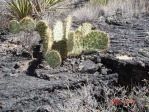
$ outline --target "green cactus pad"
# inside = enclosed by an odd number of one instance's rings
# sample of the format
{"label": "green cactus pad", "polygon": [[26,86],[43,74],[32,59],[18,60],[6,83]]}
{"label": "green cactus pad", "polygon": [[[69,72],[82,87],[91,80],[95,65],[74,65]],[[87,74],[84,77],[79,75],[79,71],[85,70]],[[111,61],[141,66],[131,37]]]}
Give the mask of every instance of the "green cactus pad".
{"label": "green cactus pad", "polygon": [[53,44],[52,31],[49,27],[45,32],[45,35],[43,39],[43,55],[45,56],[47,53],[47,51],[51,50]]}
{"label": "green cactus pad", "polygon": [[77,32],[73,32],[69,33],[67,43],[68,56],[77,56],[81,54],[83,50],[83,33],[80,31],[75,31]]}
{"label": "green cactus pad", "polygon": [[86,53],[90,53],[94,52],[99,51],[99,52],[104,51],[109,47],[110,40],[109,39],[109,35],[108,34],[104,32],[99,30],[94,30],[96,31],[91,31],[84,39],[84,43],[83,41],[84,45],[84,52]]}
{"label": "green cactus pad", "polygon": [[20,32],[20,25],[18,21],[16,20],[11,20],[9,24],[9,29],[10,33],[11,33],[15,34]]}
{"label": "green cactus pad", "polygon": [[60,66],[62,62],[61,57],[58,51],[54,50],[52,50],[48,52],[45,57],[46,62],[50,65],[50,67],[54,68]]}
{"label": "green cactus pad", "polygon": [[63,36],[64,36],[64,32],[63,23],[62,21],[57,21],[54,27],[53,32],[53,37],[54,41],[57,41],[55,42],[62,40]]}
{"label": "green cactus pad", "polygon": [[47,22],[43,20],[42,20],[38,22],[36,26],[36,30],[40,35],[42,38],[45,37],[46,31],[49,27]]}
{"label": "green cactus pad", "polygon": [[27,17],[23,18],[20,22],[22,32],[23,31],[27,32],[31,32],[35,30],[36,26],[35,21],[34,22],[33,18],[29,17]]}
{"label": "green cactus pad", "polygon": [[82,26],[79,27],[78,30],[82,31],[84,36],[85,36],[89,33],[91,32],[92,26],[91,24],[86,22],[87,23],[83,23]]}
{"label": "green cactus pad", "polygon": [[59,52],[60,52],[62,58],[66,58],[67,56],[68,51],[67,50],[67,41],[64,37],[63,39],[57,42],[54,42],[52,48],[53,49],[58,51]]}
{"label": "green cactus pad", "polygon": [[70,15],[68,15],[64,23],[64,38],[68,39],[68,36],[71,28],[72,18]]}
{"label": "green cactus pad", "polygon": [[42,20],[38,22],[36,26],[36,30],[39,34],[41,38],[41,39],[43,42],[43,55],[45,56],[47,53],[47,51],[51,50],[53,42],[52,31],[49,27],[47,22]]}

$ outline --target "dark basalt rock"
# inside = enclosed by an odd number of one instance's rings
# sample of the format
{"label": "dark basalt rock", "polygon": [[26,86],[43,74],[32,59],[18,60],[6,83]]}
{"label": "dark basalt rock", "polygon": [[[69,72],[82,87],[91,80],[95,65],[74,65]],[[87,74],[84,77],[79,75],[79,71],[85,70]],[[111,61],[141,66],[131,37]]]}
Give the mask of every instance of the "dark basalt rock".
{"label": "dark basalt rock", "polygon": [[79,64],[79,71],[83,73],[85,72],[92,73],[96,72],[98,68],[98,67],[94,62],[90,60],[87,60]]}
{"label": "dark basalt rock", "polygon": [[118,78],[118,82],[122,84],[131,84],[142,83],[142,80],[147,79],[145,80],[149,80],[149,61],[147,60],[146,59],[146,63],[142,62],[139,60],[125,61],[119,60],[114,57],[110,56],[105,56],[105,54],[102,58],[101,56],[102,62],[103,63],[109,68],[113,70],[112,71],[117,73],[119,74]]}

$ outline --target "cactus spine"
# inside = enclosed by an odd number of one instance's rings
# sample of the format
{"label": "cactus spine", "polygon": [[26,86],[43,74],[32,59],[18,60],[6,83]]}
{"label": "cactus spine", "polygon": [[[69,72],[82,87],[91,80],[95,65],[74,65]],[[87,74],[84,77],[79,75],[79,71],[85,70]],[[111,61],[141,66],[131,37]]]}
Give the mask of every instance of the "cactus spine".
{"label": "cactus spine", "polygon": [[46,63],[47,62],[50,66],[50,67],[54,68],[61,65],[62,59],[61,61],[61,57],[58,51],[54,50],[51,50],[50,52],[49,50],[45,56]]}
{"label": "cactus spine", "polygon": [[105,51],[109,46],[110,40],[109,39],[109,35],[106,33],[102,31],[98,30],[93,30],[95,31],[91,31],[84,39],[84,46],[83,44],[84,48],[84,52],[86,53],[90,53],[100,51]]}
{"label": "cactus spine", "polygon": [[20,23],[16,20],[11,20],[9,24],[9,31],[14,34],[21,32],[20,31]]}
{"label": "cactus spine", "polygon": [[25,17],[20,21],[21,29],[22,31],[29,32],[35,31],[36,25],[34,20],[32,19],[34,18],[29,17]]}

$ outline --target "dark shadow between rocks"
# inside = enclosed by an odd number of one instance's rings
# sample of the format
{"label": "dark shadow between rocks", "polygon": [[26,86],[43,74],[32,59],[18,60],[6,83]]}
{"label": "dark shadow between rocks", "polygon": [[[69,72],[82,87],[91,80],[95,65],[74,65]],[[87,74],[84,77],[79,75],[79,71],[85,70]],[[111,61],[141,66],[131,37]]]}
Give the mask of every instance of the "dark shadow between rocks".
{"label": "dark shadow between rocks", "polygon": [[36,58],[30,62],[29,65],[29,66],[26,73],[31,76],[36,76],[35,70],[36,70],[41,63],[43,59],[42,52],[40,52],[41,45],[38,45],[34,47],[33,50],[33,58]]}

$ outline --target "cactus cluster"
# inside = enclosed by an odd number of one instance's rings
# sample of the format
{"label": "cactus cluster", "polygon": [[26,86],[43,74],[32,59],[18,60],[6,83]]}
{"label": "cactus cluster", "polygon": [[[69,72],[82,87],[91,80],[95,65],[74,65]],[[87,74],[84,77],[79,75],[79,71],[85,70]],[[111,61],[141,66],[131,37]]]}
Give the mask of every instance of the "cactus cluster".
{"label": "cactus cluster", "polygon": [[35,30],[36,26],[35,21],[30,17],[27,17],[23,18],[20,22],[16,20],[11,20],[9,23],[9,31],[14,34],[19,33],[21,31],[27,32],[31,32]]}
{"label": "cactus cluster", "polygon": [[105,51],[109,46],[110,41],[109,36],[108,34],[102,31],[98,30],[92,30],[92,27],[90,23],[84,23],[80,26],[79,26],[75,32],[70,32],[69,35],[67,42],[68,46],[67,44],[68,56],[73,56],[80,55],[82,53],[89,53]]}
{"label": "cactus cluster", "polygon": [[47,62],[51,67],[56,67],[61,65],[62,59],[67,57],[68,56],[77,56],[82,54],[83,53],[89,53],[102,51],[106,50],[109,46],[110,41],[109,39],[109,35],[106,33],[102,31],[98,30],[92,30],[92,27],[90,23],[84,23],[80,26],[74,31],[70,31],[71,27],[71,16],[68,16],[64,22],[60,21],[57,21],[52,31],[52,29],[51,29],[46,21],[40,20],[36,25],[33,19],[29,17],[26,17],[24,18],[19,22],[15,20],[10,21],[10,26],[9,28],[10,32],[14,33],[18,33],[21,30],[27,32],[37,31],[39,34],[41,38],[43,45],[43,56]]}

